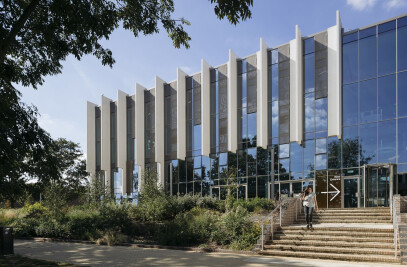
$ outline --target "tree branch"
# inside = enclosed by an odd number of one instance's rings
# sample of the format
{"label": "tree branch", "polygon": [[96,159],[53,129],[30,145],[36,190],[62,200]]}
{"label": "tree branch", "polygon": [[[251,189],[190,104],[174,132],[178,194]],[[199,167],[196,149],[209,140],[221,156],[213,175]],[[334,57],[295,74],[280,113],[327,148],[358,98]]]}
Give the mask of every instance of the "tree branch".
{"label": "tree branch", "polygon": [[26,22],[35,9],[38,5],[40,1],[41,0],[32,0],[27,6],[24,10],[20,18],[16,21],[13,24],[10,32],[6,38],[4,38],[0,46],[0,63],[3,63],[7,54],[7,52],[9,48],[15,40],[15,39],[17,35],[24,26]]}

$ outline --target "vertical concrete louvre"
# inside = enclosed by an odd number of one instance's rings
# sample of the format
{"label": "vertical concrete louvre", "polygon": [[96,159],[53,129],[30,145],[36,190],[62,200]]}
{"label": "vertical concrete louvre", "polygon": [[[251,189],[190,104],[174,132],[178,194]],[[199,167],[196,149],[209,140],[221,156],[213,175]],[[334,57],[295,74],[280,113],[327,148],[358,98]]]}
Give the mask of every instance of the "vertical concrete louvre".
{"label": "vertical concrete louvre", "polygon": [[302,41],[302,37],[298,25],[296,25],[296,38],[290,42],[290,142],[296,142],[300,144],[302,143],[303,133],[303,60]]}
{"label": "vertical concrete louvre", "polygon": [[127,190],[127,163],[126,165],[127,157],[127,99],[127,94],[120,90],[118,90],[117,101],[117,157],[118,159],[117,166],[122,169],[122,194],[128,193]]}
{"label": "vertical concrete louvre", "polygon": [[157,163],[158,181],[161,186],[164,186],[165,153],[164,138],[165,140],[164,129],[164,84],[165,82],[160,78],[156,76],[155,79],[155,121],[154,119],[155,125],[155,162]]}
{"label": "vertical concrete louvre", "polygon": [[186,153],[186,77],[186,73],[181,70],[182,69],[177,68],[177,158],[185,161]]}
{"label": "vertical concrete louvre", "polygon": [[105,171],[105,185],[110,189],[108,190],[113,190],[112,186],[111,167],[111,145],[110,143],[111,139],[110,132],[111,134],[110,127],[110,104],[111,100],[108,98],[102,95],[101,106],[101,170]]}
{"label": "vertical concrete louvre", "polygon": [[210,151],[210,104],[211,106],[210,99],[210,65],[206,61],[202,59],[201,62],[201,128],[202,134],[201,132],[202,155],[209,157]]}
{"label": "vertical concrete louvre", "polygon": [[86,170],[90,175],[91,179],[93,179],[96,171],[96,135],[95,118],[96,114],[95,113],[95,109],[96,105],[88,101],[87,104],[87,144],[86,165]]}
{"label": "vertical concrete louvre", "polygon": [[336,16],[336,25],[332,27],[328,28],[328,97],[328,136],[336,136],[341,140],[342,132],[342,61],[342,28],[340,16],[339,11],[337,11]]}
{"label": "vertical concrete louvre", "polygon": [[229,61],[227,67],[227,87],[228,119],[227,117],[228,125],[228,151],[236,153],[237,149],[237,135],[238,131],[237,122],[237,57],[233,51],[229,49]]}
{"label": "vertical concrete louvre", "polygon": [[257,54],[257,146],[261,147],[266,149],[268,145],[268,99],[267,95],[268,91],[268,85],[267,52],[267,46],[264,40],[260,37],[260,50]]}
{"label": "vertical concrete louvre", "polygon": [[[144,95],[145,88],[138,84],[136,84],[135,89],[135,128],[136,150],[136,154],[135,163],[139,168],[139,175],[142,179],[145,164],[145,118]],[[139,191],[140,191],[144,181],[141,179],[139,179]]]}

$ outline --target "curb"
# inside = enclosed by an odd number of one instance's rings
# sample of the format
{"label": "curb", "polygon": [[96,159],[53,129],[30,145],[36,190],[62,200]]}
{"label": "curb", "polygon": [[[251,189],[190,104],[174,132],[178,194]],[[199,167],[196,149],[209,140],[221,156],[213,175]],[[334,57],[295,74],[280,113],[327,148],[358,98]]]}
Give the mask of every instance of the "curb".
{"label": "curb", "polygon": [[[235,250],[227,249],[223,249],[201,248],[195,247],[173,246],[160,245],[148,244],[139,244],[125,243],[121,243],[113,246],[122,246],[138,248],[148,248],[161,249],[178,250],[191,251],[205,253],[228,253],[248,255],[259,255],[258,253],[250,251]],[[36,237],[32,238],[26,237],[19,237],[14,239],[23,240],[33,240],[37,242],[54,242],[69,243],[92,244],[97,244],[93,241],[75,240],[66,239],[50,238],[44,238]],[[101,246],[107,246],[106,244]]]}

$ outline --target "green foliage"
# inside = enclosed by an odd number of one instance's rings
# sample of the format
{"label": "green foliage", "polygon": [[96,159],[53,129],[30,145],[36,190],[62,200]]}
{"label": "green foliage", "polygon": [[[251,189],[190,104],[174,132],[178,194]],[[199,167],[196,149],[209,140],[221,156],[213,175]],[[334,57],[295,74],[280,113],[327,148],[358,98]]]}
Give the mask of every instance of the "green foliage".
{"label": "green foliage", "polygon": [[242,207],[246,209],[250,212],[271,211],[274,209],[275,205],[275,201],[270,199],[260,198],[256,197],[256,198],[246,200],[242,199],[236,200],[232,203],[233,208]]}
{"label": "green foliage", "polygon": [[47,212],[48,210],[48,209],[38,202],[31,204],[26,204],[22,209],[23,212],[29,217],[33,217],[41,215]]}

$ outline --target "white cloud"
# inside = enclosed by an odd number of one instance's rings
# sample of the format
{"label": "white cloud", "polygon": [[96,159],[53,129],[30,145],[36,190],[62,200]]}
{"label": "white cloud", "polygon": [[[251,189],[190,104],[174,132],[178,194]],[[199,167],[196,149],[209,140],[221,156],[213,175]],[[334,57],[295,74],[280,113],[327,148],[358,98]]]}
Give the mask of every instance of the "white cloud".
{"label": "white cloud", "polygon": [[191,73],[192,69],[190,67],[186,66],[181,66],[180,69],[187,73]]}
{"label": "white cloud", "polygon": [[[351,6],[352,6],[353,9],[361,11],[372,7],[376,4],[377,0],[347,0],[347,4]],[[392,1],[394,0],[390,0]]]}
{"label": "white cloud", "polygon": [[407,1],[405,0],[389,0],[384,2],[384,6],[388,9],[398,8],[407,6]]}

